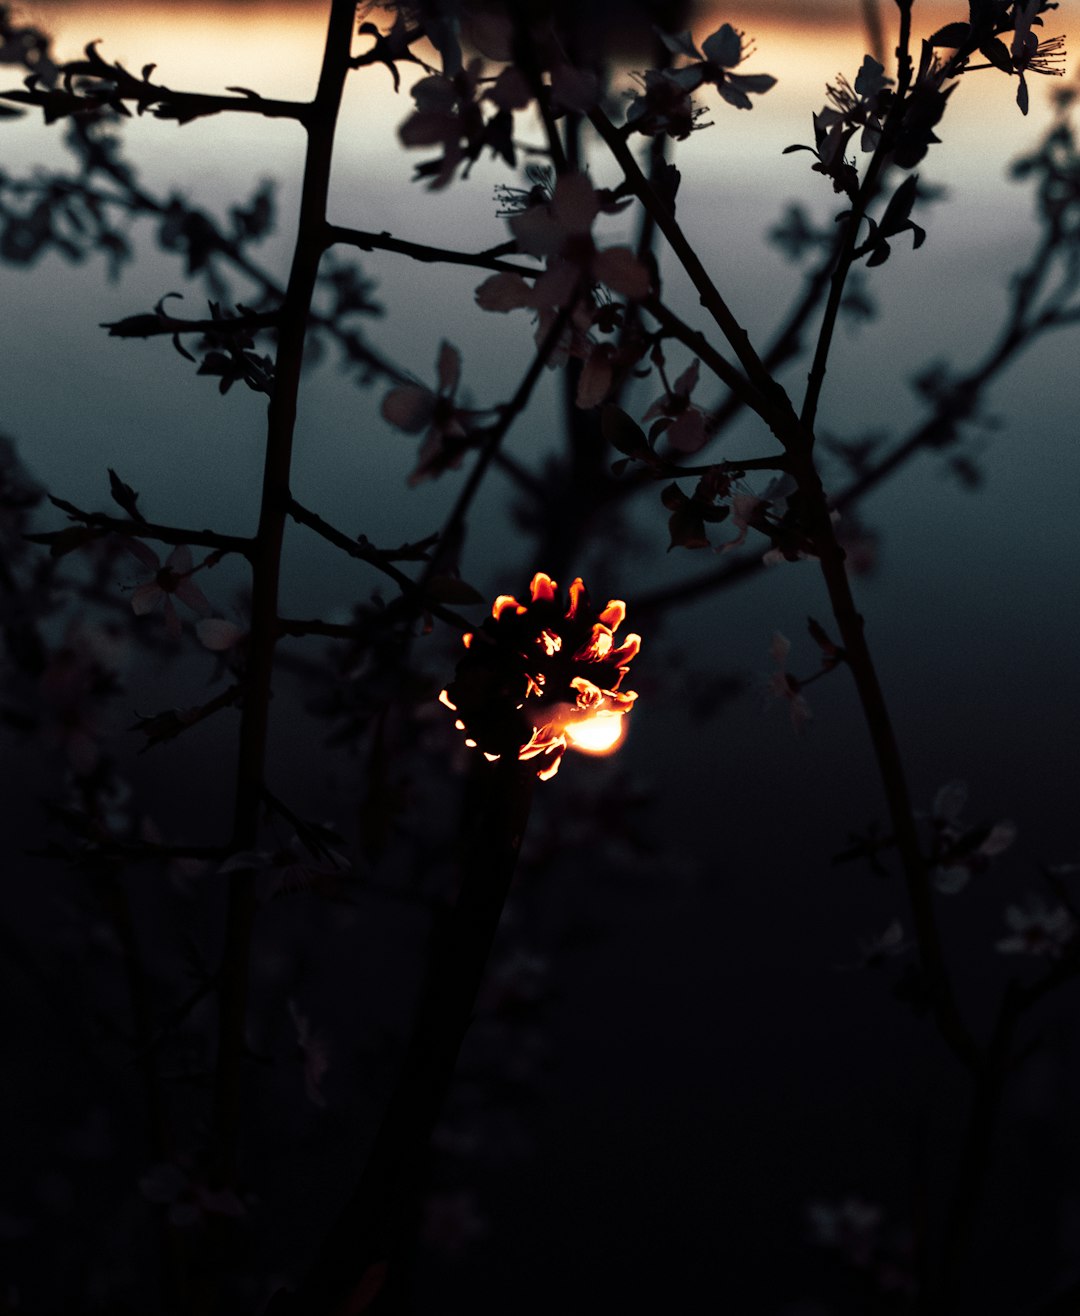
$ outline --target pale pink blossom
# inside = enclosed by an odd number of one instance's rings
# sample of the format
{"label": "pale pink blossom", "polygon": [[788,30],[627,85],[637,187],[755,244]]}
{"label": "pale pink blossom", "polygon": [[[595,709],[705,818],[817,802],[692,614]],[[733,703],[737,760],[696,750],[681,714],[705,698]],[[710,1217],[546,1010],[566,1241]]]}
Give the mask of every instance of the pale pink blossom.
{"label": "pale pink blossom", "polygon": [[1012,820],[1004,819],[988,827],[970,827],[962,818],[967,801],[967,785],[958,779],[942,786],[935,796],[931,818],[934,831],[932,845],[932,875],[936,888],[944,894],[955,894],[966,886],[973,874],[984,871],[992,860],[1010,847],[1016,836],[1016,828]]}
{"label": "pale pink blossom", "polygon": [[1003,915],[1011,934],[996,941],[996,949],[1003,954],[1026,954],[1058,959],[1074,939],[1077,929],[1076,920],[1066,907],[1060,904],[1052,908],[1034,896],[1025,907],[1010,904]]}
{"label": "pale pink blossom", "polygon": [[778,668],[769,679],[767,688],[770,695],[787,702],[792,725],[796,732],[801,732],[813,716],[812,712],[805,698],[801,693],[800,681],[786,670],[787,659],[790,652],[790,640],[777,630],[773,635],[770,650],[771,655]]}
{"label": "pale pink blossom", "polygon": [[138,539],[128,539],[124,545],[152,576],[134,587],[131,594],[132,609],[136,616],[145,616],[163,605],[166,629],[171,638],[178,639],[181,633],[181,623],[173,601],[175,597],[203,618],[212,613],[212,607],[192,577],[204,564],[193,566],[191,551],[186,545],[176,546],[162,565],[159,555]]}

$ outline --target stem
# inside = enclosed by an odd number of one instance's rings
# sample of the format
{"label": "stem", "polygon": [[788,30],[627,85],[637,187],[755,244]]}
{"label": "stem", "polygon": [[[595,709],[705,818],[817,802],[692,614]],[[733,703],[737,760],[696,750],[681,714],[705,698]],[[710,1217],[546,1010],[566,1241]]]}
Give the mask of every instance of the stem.
{"label": "stem", "polygon": [[825,495],[810,452],[800,452],[794,471],[800,490],[808,499],[812,524],[810,528],[841,639],[862,707],[887,801],[892,829],[906,884],[920,956],[933,1002],[934,1015],[941,1034],[959,1059],[971,1069],[979,1064],[979,1049],[962,1018],[955,1001],[934,914],[931,887],[919,843],[907,781],[884,695],[864,634],[864,620],[856,608],[844,563],[844,552],[836,540]]}
{"label": "stem", "polygon": [[529,765],[506,759],[496,764],[477,763],[466,802],[467,836],[461,863],[462,883],[454,908],[435,923],[427,977],[401,1072],[358,1184],[324,1242],[296,1295],[278,1294],[266,1316],[301,1313],[305,1316],[334,1316],[354,1309],[359,1287],[385,1266],[385,1281],[372,1307],[373,1316],[403,1311],[401,1285],[407,1277],[409,1242],[424,1187],[430,1137],[451,1083],[460,1047],[467,1031],[516,864],[527,821],[535,775]]}
{"label": "stem", "polygon": [[801,416],[804,431],[813,439],[817,409],[824,381],[829,353],[838,317],[847,276],[855,257],[859,230],[869,204],[875,197],[886,157],[891,150],[892,134],[904,109],[904,100],[911,78],[910,42],[911,28],[911,0],[897,0],[901,13],[900,37],[897,48],[898,84],[896,99],[846,221],[841,248],[832,276],[829,295],[808,380]]}
{"label": "stem", "polygon": [[[274,649],[278,633],[277,601],[284,529],[290,505],[289,483],[292,447],[305,334],[324,238],[334,132],[349,61],[356,0],[333,0],[318,88],[306,124],[308,137],[297,241],[282,311],[274,390],[268,409],[268,428],[258,531],[253,555],[252,608],[248,667],[240,730],[232,845],[237,850],[253,849],[257,838],[269,718]],[[242,1084],[251,936],[256,910],[255,872],[249,870],[235,873],[230,879],[225,939],[219,983],[218,1053],[214,1084],[209,1157],[210,1180],[219,1186],[234,1182],[243,1110]]]}
{"label": "stem", "polygon": [[457,552],[463,532],[468,511],[487,471],[498,453],[500,444],[514,422],[527,405],[533,390],[556,347],[569,321],[580,290],[575,289],[569,306],[562,308],[549,328],[533,360],[510,401],[501,408],[501,418],[489,434],[479,454],[440,534],[437,547],[430,557],[417,585],[418,591],[423,594],[434,575],[448,566],[448,556]]}
{"label": "stem", "polygon": [[969,1244],[989,1171],[993,1140],[997,1127],[1005,1084],[1009,1073],[1013,1041],[1023,1006],[1023,995],[1015,982],[1010,982],[1006,988],[983,1064],[979,1069],[950,1209],[945,1225],[938,1307],[931,1302],[931,1310],[940,1310],[943,1316],[962,1308],[959,1284],[960,1268]]}
{"label": "stem", "polygon": [[729,308],[669,209],[662,201],[640,168],[620,132],[599,108],[589,114],[590,121],[619,164],[631,189],[643,204],[666,239],[699,293],[702,305],[709,311],[731,345],[750,383],[761,396],[767,410],[760,413],[778,439],[786,445],[798,431],[798,422],[786,392],[765,367],[752,345],[748,335]]}
{"label": "stem", "polygon": [[351,246],[366,252],[378,250],[393,252],[423,263],[439,263],[465,266],[498,272],[516,273],[528,278],[535,278],[544,272],[540,267],[531,267],[497,258],[488,253],[473,253],[399,239],[386,232],[376,234],[339,226],[329,226],[326,231],[326,246],[337,245]]}

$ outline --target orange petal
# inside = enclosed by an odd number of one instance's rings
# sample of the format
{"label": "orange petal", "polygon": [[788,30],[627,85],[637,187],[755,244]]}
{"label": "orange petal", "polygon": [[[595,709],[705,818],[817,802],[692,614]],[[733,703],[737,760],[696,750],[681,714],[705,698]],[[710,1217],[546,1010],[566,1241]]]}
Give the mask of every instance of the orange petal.
{"label": "orange petal", "polygon": [[531,600],[535,602],[542,600],[548,602],[554,601],[557,589],[556,583],[545,573],[537,572],[532,579],[530,587]]}

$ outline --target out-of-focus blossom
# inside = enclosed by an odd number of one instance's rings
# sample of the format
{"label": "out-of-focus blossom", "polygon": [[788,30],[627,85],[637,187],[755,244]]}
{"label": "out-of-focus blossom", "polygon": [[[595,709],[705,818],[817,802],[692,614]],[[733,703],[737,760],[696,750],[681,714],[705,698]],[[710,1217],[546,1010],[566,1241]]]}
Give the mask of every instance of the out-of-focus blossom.
{"label": "out-of-focus blossom", "polygon": [[663,70],[647,70],[640,78],[641,90],[634,94],[627,111],[626,120],[633,129],[647,136],[667,135],[676,140],[685,140],[695,128],[708,126],[698,122],[704,112],[695,107],[690,92]]}
{"label": "out-of-focus blossom", "polygon": [[297,1047],[302,1057],[305,1093],[312,1104],[320,1108],[326,1108],[326,1098],[322,1090],[322,1083],[329,1068],[329,1056],[325,1041],[319,1032],[313,1029],[308,1016],[303,1014],[294,1000],[289,1000],[288,1009],[295,1031]]}
{"label": "out-of-focus blossom", "polygon": [[774,697],[787,702],[792,725],[796,732],[801,732],[813,716],[812,712],[805,698],[801,693],[801,685],[797,678],[785,669],[792,644],[781,632],[775,631],[769,649],[777,668],[769,678],[768,691]]}
{"label": "out-of-focus blossom", "polygon": [[814,1201],[807,1208],[807,1218],[812,1242],[819,1246],[839,1251],[853,1266],[864,1267],[870,1264],[878,1248],[883,1215],[882,1208],[855,1195],[851,1195],[836,1203]]}
{"label": "out-of-focus blossom", "polygon": [[61,744],[72,769],[79,777],[92,773],[99,761],[101,740],[107,733],[104,704],[117,690],[117,676],[123,656],[123,644],[105,630],[82,622],[75,622],[69,627],[62,643],[49,660],[39,680],[39,690],[45,715],[47,736]]}
{"label": "out-of-focus blossom", "polygon": [[[460,164],[464,163],[464,177],[486,146],[514,168],[516,158],[513,137],[513,110],[525,108],[531,97],[526,80],[516,68],[508,67],[480,91],[483,60],[476,59],[450,76],[434,74],[417,82],[412,89],[416,110],[399,129],[399,138],[406,147],[440,146],[443,156],[419,166],[414,176],[428,179],[431,190],[439,190],[450,182]],[[485,100],[495,105],[495,113],[486,119],[483,107]]]}
{"label": "out-of-focus blossom", "polygon": [[216,870],[222,876],[241,871],[252,870],[269,874],[270,882],[267,894],[271,898],[290,895],[311,889],[329,890],[334,888],[339,878],[350,870],[351,866],[347,858],[328,847],[322,847],[318,857],[314,856],[298,837],[294,837],[276,850],[238,851],[229,856]]}
{"label": "out-of-focus blossom", "polygon": [[1075,917],[1062,905],[1051,907],[1034,896],[1026,907],[1011,905],[1006,908],[1004,917],[1010,933],[996,942],[996,949],[1003,954],[1026,954],[1056,959],[1061,957],[1076,935],[1077,927]]}
{"label": "out-of-focus blossom", "polygon": [[432,1192],[425,1201],[421,1234],[426,1244],[444,1254],[457,1255],[471,1244],[487,1234],[489,1225],[477,1208],[475,1195],[466,1188],[446,1191]]}
{"label": "out-of-focus blossom", "polygon": [[169,1222],[178,1228],[192,1228],[202,1224],[207,1217],[241,1218],[246,1213],[244,1204],[236,1194],[226,1189],[212,1189],[204,1182],[193,1176],[187,1167],[174,1163],[159,1163],[150,1167],[139,1181],[139,1188],[144,1199],[156,1205],[166,1207]]}
{"label": "out-of-focus blossom", "polygon": [[903,928],[899,919],[894,919],[881,934],[867,937],[861,937],[858,942],[859,954],[857,961],[848,967],[861,969],[881,967],[887,960],[903,955],[912,945],[911,941],[904,937]]}
{"label": "out-of-focus blossom", "polygon": [[967,802],[967,785],[961,781],[951,781],[941,788],[935,797],[931,818],[934,831],[931,854],[933,880],[938,890],[946,894],[955,894],[966,886],[973,874],[985,871],[991,860],[1008,849],[1015,839],[1016,827],[1010,820],[1002,820],[992,826],[970,827],[963,822],[962,815]]}
{"label": "out-of-focus blossom", "polygon": [[663,430],[667,443],[676,451],[689,454],[699,451],[709,438],[708,418],[703,410],[692,403],[691,397],[699,378],[700,361],[696,358],[664,394],[653,402],[643,416],[643,422],[663,418]]}
{"label": "out-of-focus blossom", "polygon": [[381,410],[384,419],[410,435],[427,430],[419,455],[418,465],[409,477],[410,486],[460,465],[466,448],[469,431],[479,413],[458,406],[455,400],[461,374],[461,358],[457,348],[444,340],[440,345],[436,363],[438,387],[436,392],[421,385],[403,385],[393,388],[384,398]]}
{"label": "out-of-focus blossom", "polygon": [[175,547],[162,565],[159,555],[138,539],[129,539],[124,543],[127,550],[152,574],[151,578],[135,586],[131,594],[132,609],[137,616],[144,616],[163,605],[166,629],[171,638],[178,639],[181,633],[181,624],[173,599],[178,599],[200,616],[207,617],[214,610],[192,577],[202,566],[194,566],[190,549],[185,545]]}

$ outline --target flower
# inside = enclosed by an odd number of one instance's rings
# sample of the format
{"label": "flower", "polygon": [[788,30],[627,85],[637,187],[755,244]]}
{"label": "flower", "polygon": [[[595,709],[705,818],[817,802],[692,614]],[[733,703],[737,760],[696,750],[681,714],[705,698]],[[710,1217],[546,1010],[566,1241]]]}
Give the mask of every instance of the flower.
{"label": "flower", "polygon": [[664,134],[678,140],[685,140],[696,127],[705,127],[696,122],[703,112],[696,109],[689,91],[672,77],[667,70],[646,70],[641,80],[642,91],[634,94],[626,116],[627,124],[648,137]]}
{"label": "flower", "polygon": [[862,937],[858,938],[859,957],[854,963],[845,967],[856,969],[879,968],[889,959],[904,954],[913,944],[904,937],[903,928],[899,919],[894,919],[881,934]]}
{"label": "flower", "polygon": [[[443,155],[416,167],[415,179],[429,178],[429,190],[441,190],[451,181],[459,164],[464,163],[464,177],[487,146],[514,168],[513,111],[526,107],[531,97],[526,80],[516,68],[506,68],[478,98],[483,62],[477,59],[451,76],[434,74],[419,81],[411,88],[416,110],[399,129],[399,138],[406,147],[441,146]],[[481,104],[486,100],[494,102],[496,113],[485,120]]]}
{"label": "flower", "polygon": [[883,1213],[880,1207],[855,1195],[850,1195],[836,1204],[817,1200],[809,1204],[806,1212],[812,1240],[818,1246],[839,1251],[852,1265],[862,1268],[870,1264],[879,1247]]}
{"label": "flower", "polygon": [[532,579],[528,605],[509,595],[499,595],[481,628],[463,636],[466,653],[459,662],[454,680],[440,695],[441,702],[457,715],[456,727],[466,734],[466,746],[480,749],[490,762],[509,755],[523,761],[537,759],[540,779],[555,776],[566,748],[604,754],[620,740],[623,719],[638,695],[619,688],[640,646],[640,636],[631,633],[618,648],[612,637],[625,618],[625,603],[613,599],[597,614],[579,577],[570,585],[568,605],[564,609],[554,580],[540,571]]}
{"label": "flower", "polygon": [[752,109],[749,94],[763,94],[776,84],[776,79],[770,75],[742,75],[731,72],[753,52],[753,42],[745,42],[745,34],[726,23],[704,41],[700,53],[694,45],[688,32],[671,37],[661,33],[661,38],[673,54],[684,54],[697,61],[688,66],[666,73],[667,77],[689,92],[709,83],[715,85],[724,100],[739,109]]}
{"label": "flower", "polygon": [[660,417],[665,418],[662,427],[668,444],[676,451],[689,454],[699,451],[708,440],[708,419],[702,410],[691,403],[691,395],[699,379],[699,361],[696,357],[687,369],[676,380],[661,397],[654,401],[644,415],[643,422]]}
{"label": "flower", "polygon": [[324,1109],[327,1103],[321,1086],[329,1066],[328,1050],[322,1035],[312,1028],[309,1017],[302,1013],[295,1000],[290,999],[286,1004],[295,1031],[297,1048],[302,1058],[305,1093],[313,1105]]}
{"label": "flower", "polygon": [[550,312],[579,302],[585,289],[598,282],[629,298],[643,298],[649,293],[650,275],[629,247],[596,248],[591,232],[593,223],[602,206],[600,196],[584,173],[562,175],[556,183],[550,200],[530,205],[508,219],[521,252],[546,260],[546,270],[531,287],[521,275],[510,273],[495,274],[476,289],[476,300],[482,309],[503,312],[523,307]]}
{"label": "flower", "polygon": [[1019,78],[1016,101],[1023,114],[1027,115],[1029,106],[1029,95],[1025,77],[1026,72],[1049,76],[1063,76],[1065,55],[1064,45],[1065,37],[1059,36],[1040,42],[1037,36],[1031,29],[1033,25],[1042,25],[1038,14],[1042,6],[1042,0],[1028,0],[1025,4],[1017,6],[1013,39],[1010,52],[1013,68]]}
{"label": "flower", "polygon": [[131,600],[134,613],[138,616],[147,615],[163,603],[166,630],[173,639],[178,639],[181,632],[181,623],[173,602],[173,595],[204,618],[212,613],[212,606],[191,578],[200,567],[193,566],[190,548],[183,545],[174,548],[163,565],[156,553],[140,540],[131,539],[126,542],[127,549],[153,574],[150,579],[134,587]]}
{"label": "flower", "polygon": [[204,1181],[192,1173],[186,1157],[180,1157],[181,1163],[164,1162],[151,1165],[139,1181],[138,1185],[143,1198],[153,1204],[166,1207],[168,1222],[177,1228],[190,1228],[204,1224],[208,1217],[240,1218],[246,1214],[245,1204],[230,1189],[213,1189]]}
{"label": "flower", "polygon": [[792,725],[796,732],[800,732],[813,715],[805,698],[801,693],[801,682],[786,670],[786,665],[791,646],[790,640],[777,630],[773,635],[770,647],[770,653],[778,667],[768,681],[768,691],[773,696],[787,701]]}
{"label": "flower", "polygon": [[1071,913],[1061,904],[1051,909],[1039,898],[1032,898],[1026,908],[1012,904],[1006,908],[1004,916],[1011,935],[996,941],[996,949],[1003,954],[1028,954],[1058,959],[1076,935],[1077,925]]}
{"label": "flower", "polygon": [[446,1255],[456,1255],[488,1232],[488,1223],[477,1207],[475,1196],[469,1189],[433,1191],[424,1202],[422,1229],[423,1240],[429,1246]]}
{"label": "flower", "polygon": [[415,485],[426,478],[435,476],[450,468],[457,468],[461,463],[470,426],[476,414],[456,405],[455,396],[460,378],[461,358],[456,348],[444,340],[440,345],[436,366],[439,383],[437,393],[420,385],[402,385],[394,388],[384,398],[381,411],[385,420],[407,433],[414,434],[426,428],[427,433],[420,450],[418,465],[409,477],[409,485]]}
{"label": "flower", "polygon": [[1002,820],[991,826],[968,827],[961,818],[967,799],[967,785],[962,781],[953,781],[940,788],[935,797],[931,817],[934,831],[931,856],[933,863],[932,875],[936,888],[944,894],[955,894],[965,887],[973,874],[984,871],[989,865],[990,860],[1005,851],[1015,839],[1017,827],[1009,820]]}

